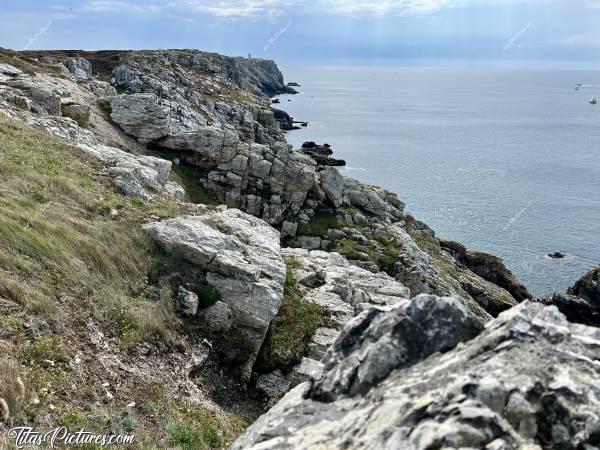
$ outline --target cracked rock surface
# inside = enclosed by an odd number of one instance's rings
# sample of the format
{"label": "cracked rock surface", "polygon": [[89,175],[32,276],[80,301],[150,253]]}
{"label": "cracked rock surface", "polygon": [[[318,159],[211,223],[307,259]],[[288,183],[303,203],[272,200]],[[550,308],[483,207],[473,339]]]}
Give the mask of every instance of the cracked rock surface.
{"label": "cracked rock surface", "polygon": [[[362,313],[344,331],[347,343],[339,339],[326,358],[328,362],[322,382],[300,384],[249,428],[233,445],[232,449],[406,449],[411,450],[468,448],[487,449],[596,449],[600,444],[600,329],[569,323],[557,309],[525,301],[489,322],[478,336],[444,353],[431,355],[408,348],[404,364],[390,364],[394,359],[393,352],[389,358],[365,351],[383,340],[401,337],[405,327],[382,329],[375,326],[378,320],[393,323],[397,310]],[[326,402],[321,400],[324,385],[346,386],[348,361],[356,361],[357,370],[378,375],[363,387],[363,396],[355,396],[346,389],[330,389]],[[463,311],[453,311],[452,317],[460,316],[467,323],[473,319],[459,303],[432,296],[426,301],[440,304],[431,311],[443,311],[442,305],[453,306]],[[449,315],[432,313],[426,317],[431,330],[448,325]],[[423,332],[419,346],[432,346],[436,341],[436,332],[429,335]]]}

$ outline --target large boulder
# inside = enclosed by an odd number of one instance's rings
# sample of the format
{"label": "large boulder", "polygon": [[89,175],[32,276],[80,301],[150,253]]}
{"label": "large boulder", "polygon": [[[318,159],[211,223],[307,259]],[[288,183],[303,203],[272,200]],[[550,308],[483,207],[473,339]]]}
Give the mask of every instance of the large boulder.
{"label": "large boulder", "polygon": [[[555,308],[525,301],[489,323],[479,336],[448,351],[450,346],[478,331],[467,324],[476,324],[459,303],[433,297],[426,297],[427,309],[411,317],[422,317],[402,335],[407,318],[393,308],[388,311],[365,312],[349,325],[330,353],[323,381],[299,385],[249,428],[233,445],[232,449],[397,449],[417,450],[436,449],[594,449],[600,445],[600,365],[598,358],[600,329],[569,323]],[[348,389],[330,389],[325,402],[320,394],[324,386],[361,386],[361,396]],[[367,353],[367,349],[399,338],[405,346],[381,346],[386,352]],[[444,344],[442,329],[449,329],[447,344],[438,350],[447,352],[429,355],[425,348],[435,351],[437,342]],[[395,316],[399,327],[386,329],[386,322],[394,323]],[[420,330],[419,340],[408,339],[415,330]],[[462,317],[468,332],[457,327]],[[351,362],[352,373],[341,370]],[[385,355],[401,364],[390,364]],[[448,311],[453,306],[461,311]]]}
{"label": "large boulder", "polygon": [[143,143],[148,143],[163,137],[167,135],[170,121],[170,108],[159,104],[159,98],[154,94],[132,94],[130,95],[120,95],[111,99],[111,119],[128,134],[133,136]]}
{"label": "large boulder", "polygon": [[454,258],[467,266],[470,270],[484,279],[494,284],[503,288],[511,294],[517,301],[521,301],[533,298],[529,292],[524,284],[518,280],[516,276],[506,268],[501,258],[487,253],[469,250],[463,245],[459,243],[451,241],[439,240],[441,247],[451,253]]}
{"label": "large boulder", "polygon": [[68,57],[70,58],[65,58],[62,62],[71,74],[78,78],[87,79],[92,77],[92,66],[91,62],[84,58],[80,57]]}
{"label": "large boulder", "polygon": [[567,293],[584,299],[600,308],[600,267],[597,267],[590,270],[582,277],[576,281],[573,287],[569,288]]}
{"label": "large boulder", "polygon": [[91,108],[87,105],[75,103],[67,103],[62,105],[62,114],[64,117],[68,117],[76,121],[80,127],[87,128],[89,124]]}
{"label": "large boulder", "polygon": [[360,209],[381,220],[389,222],[402,219],[403,215],[404,204],[398,201],[397,196],[394,200],[392,194],[384,189],[377,187],[368,185],[348,177],[344,177],[344,184],[343,189],[345,202]]}
{"label": "large boulder", "polygon": [[61,114],[61,105],[60,96],[54,91],[42,86],[34,86],[31,90],[31,96],[33,103],[32,110],[39,114],[43,115],[60,116]]}
{"label": "large boulder", "polygon": [[221,302],[227,305],[231,310],[233,324],[229,333],[235,332],[239,351],[244,350],[243,361],[239,366],[241,379],[249,380],[253,366],[272,319],[278,311],[282,301],[286,270],[280,254],[279,233],[262,220],[234,209],[208,213],[204,215],[183,217],[148,224],[143,227],[163,250],[176,259],[180,259],[193,266],[199,274],[205,276],[207,283],[218,291]]}
{"label": "large boulder", "polygon": [[171,171],[172,162],[157,157],[142,155],[134,155],[113,147],[96,143],[94,144],[81,144],[77,147],[85,153],[101,160],[108,166],[108,170],[115,186],[123,195],[140,198],[145,201],[151,201],[151,192],[163,194],[169,197],[183,198],[185,191],[177,184],[169,180],[169,175]]}
{"label": "large boulder", "polygon": [[442,298],[424,294],[418,296],[408,303],[386,307],[378,307],[370,308],[350,322],[324,358],[325,368],[323,376],[314,382],[311,391],[311,398],[326,401],[332,401],[341,396],[352,396],[366,393],[396,369],[410,366],[434,353],[447,351],[453,348],[460,342],[466,341],[476,336],[483,328],[482,323],[455,297]]}
{"label": "large boulder", "polygon": [[326,167],[318,172],[321,187],[325,193],[327,198],[336,209],[341,206],[343,198],[344,179],[337,169],[330,167]]}
{"label": "large boulder", "polygon": [[588,325],[600,327],[600,268],[595,268],[588,271],[585,275],[578,279],[574,285],[568,289],[566,294],[556,293],[544,297],[539,300],[543,303],[556,306],[570,321],[576,322]]}

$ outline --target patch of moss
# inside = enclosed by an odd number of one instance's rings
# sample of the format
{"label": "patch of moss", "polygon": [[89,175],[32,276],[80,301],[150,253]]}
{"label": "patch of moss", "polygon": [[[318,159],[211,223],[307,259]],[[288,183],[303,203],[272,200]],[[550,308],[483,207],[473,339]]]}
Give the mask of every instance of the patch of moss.
{"label": "patch of moss", "polygon": [[436,256],[441,254],[441,248],[438,240],[430,234],[424,231],[418,230],[407,226],[407,231],[421,250],[425,251],[427,253],[431,256]]}
{"label": "patch of moss", "polygon": [[231,233],[231,230],[229,226],[222,222],[217,220],[209,220],[208,223],[210,226],[219,231],[222,233],[227,234]]}
{"label": "patch of moss", "polygon": [[221,299],[221,295],[219,291],[214,287],[210,285],[205,285],[198,288],[196,293],[199,299],[199,308],[206,308],[213,305]]}
{"label": "patch of moss", "polygon": [[198,204],[214,205],[219,204],[214,194],[205,189],[200,182],[200,172],[196,168],[182,164],[178,165],[173,165],[173,171],[178,182],[184,187],[187,196],[190,202]]}
{"label": "patch of moss", "polygon": [[368,261],[373,259],[369,253],[370,249],[366,246],[362,246],[355,241],[350,239],[342,239],[336,242],[335,250],[339,253],[347,257],[348,259],[362,261]]}
{"label": "patch of moss", "polygon": [[355,241],[350,239],[342,239],[335,242],[335,250],[350,259],[360,261],[370,261],[377,265],[378,268],[392,276],[394,275],[394,267],[398,259],[401,252],[401,246],[393,237],[374,233],[370,233],[364,232],[364,235],[371,241],[376,241],[376,249],[372,244],[362,245]]}
{"label": "patch of moss", "polygon": [[331,228],[337,228],[339,224],[335,213],[327,211],[317,211],[309,223],[298,223],[297,235],[315,236],[324,238],[328,236],[328,230]]}

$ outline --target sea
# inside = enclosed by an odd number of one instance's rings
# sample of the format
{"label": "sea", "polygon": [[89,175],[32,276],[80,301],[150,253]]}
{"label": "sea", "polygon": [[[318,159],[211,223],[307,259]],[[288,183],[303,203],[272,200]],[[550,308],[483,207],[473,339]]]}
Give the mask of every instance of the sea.
{"label": "sea", "polygon": [[[406,210],[433,228],[439,237],[460,242],[469,248],[497,255],[538,297],[558,290],[563,292],[590,268],[600,264],[600,87],[600,72],[571,70],[519,70],[472,68],[337,66],[286,66],[283,70],[287,80],[300,83],[299,94],[280,96],[280,107],[296,119],[309,122],[309,127],[287,133],[287,140],[297,148],[305,141],[331,144],[335,157],[348,161],[342,174],[395,191],[407,205]],[[564,259],[552,259],[547,255],[558,251],[564,253]],[[598,105],[589,103],[593,95],[599,97]],[[591,85],[575,90],[576,83]]]}

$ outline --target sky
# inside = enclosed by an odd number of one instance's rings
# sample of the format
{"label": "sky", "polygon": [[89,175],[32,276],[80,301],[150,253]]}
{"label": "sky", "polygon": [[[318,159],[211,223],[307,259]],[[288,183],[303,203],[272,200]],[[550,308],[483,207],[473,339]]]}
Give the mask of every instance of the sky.
{"label": "sky", "polygon": [[285,64],[409,64],[420,61],[435,64],[449,64],[470,61],[514,65],[541,63],[566,67],[600,67],[600,0],[228,0],[0,0],[0,47],[16,49],[145,49],[194,48],[226,54],[269,58]]}

